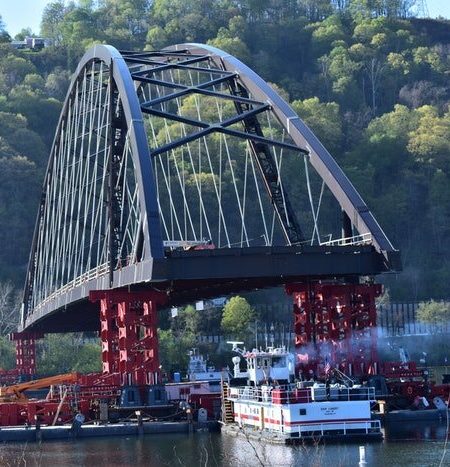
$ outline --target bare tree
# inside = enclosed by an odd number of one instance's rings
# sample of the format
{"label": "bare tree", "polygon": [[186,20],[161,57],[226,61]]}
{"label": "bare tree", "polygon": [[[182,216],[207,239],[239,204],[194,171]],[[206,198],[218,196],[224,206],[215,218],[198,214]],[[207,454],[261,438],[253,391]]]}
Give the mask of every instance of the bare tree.
{"label": "bare tree", "polygon": [[19,319],[20,311],[20,299],[19,294],[11,282],[0,282],[0,335],[6,335],[16,330]]}
{"label": "bare tree", "polygon": [[370,81],[371,86],[372,104],[372,111],[374,115],[376,112],[376,95],[377,95],[380,83],[380,79],[386,67],[384,63],[376,57],[372,57],[369,62],[365,67],[366,72]]}

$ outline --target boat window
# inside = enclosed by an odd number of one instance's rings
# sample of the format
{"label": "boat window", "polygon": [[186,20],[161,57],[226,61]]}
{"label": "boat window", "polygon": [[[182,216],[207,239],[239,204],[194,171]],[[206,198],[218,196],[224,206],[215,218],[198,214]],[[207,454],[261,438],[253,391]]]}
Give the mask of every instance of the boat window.
{"label": "boat window", "polygon": [[285,358],[284,357],[280,357],[278,358],[274,358],[273,361],[273,367],[281,368],[287,366],[285,362]]}
{"label": "boat window", "polygon": [[306,409],[302,408],[303,409],[299,409],[299,415],[306,415]]}

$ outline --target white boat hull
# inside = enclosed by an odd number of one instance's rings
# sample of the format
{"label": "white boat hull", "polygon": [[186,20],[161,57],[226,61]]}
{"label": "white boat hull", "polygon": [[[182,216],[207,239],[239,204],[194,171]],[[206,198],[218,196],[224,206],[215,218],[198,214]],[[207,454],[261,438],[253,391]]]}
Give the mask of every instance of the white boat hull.
{"label": "white boat hull", "polygon": [[377,433],[381,434],[380,421],[371,419],[370,405],[369,401],[361,401],[341,402],[337,401],[288,404],[282,404],[278,405],[268,402],[233,400],[234,408],[234,420],[237,425],[243,427],[247,426],[261,431],[265,430],[282,434],[295,438],[317,436],[361,434],[360,435]]}

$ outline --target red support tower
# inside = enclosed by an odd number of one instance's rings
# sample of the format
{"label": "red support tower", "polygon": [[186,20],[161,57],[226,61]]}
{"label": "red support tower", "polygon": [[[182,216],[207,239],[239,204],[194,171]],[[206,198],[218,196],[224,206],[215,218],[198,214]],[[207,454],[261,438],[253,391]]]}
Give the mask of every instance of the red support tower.
{"label": "red support tower", "polygon": [[[352,318],[353,340],[353,347],[352,351],[354,364],[359,364],[362,373],[370,373],[374,374],[378,372],[377,336],[376,323],[376,308],[375,299],[382,294],[382,287],[378,284],[367,285],[363,284],[358,284],[354,286],[352,297]],[[360,371],[356,367],[354,371]]]}
{"label": "red support tower", "polygon": [[321,373],[327,360],[336,367],[349,374],[360,374],[375,373],[377,364],[376,339],[376,313],[375,298],[381,294],[381,286],[374,284],[344,284],[322,283],[310,283],[306,284],[289,284],[286,288],[287,293],[293,297],[294,307],[294,320],[295,344],[297,352],[297,365],[310,372]]}
{"label": "red support tower", "polygon": [[16,372],[20,375],[25,375],[30,378],[36,374],[36,340],[43,337],[43,333],[23,332],[10,333],[10,340],[15,341],[16,345]]}
{"label": "red support tower", "polygon": [[119,374],[122,385],[139,385],[155,384],[159,382],[159,363],[157,329],[157,305],[163,305],[167,300],[165,293],[153,291],[131,292],[124,290],[104,290],[102,291],[91,291],[89,297],[92,302],[100,301],[100,335],[102,343],[102,353],[103,375]]}

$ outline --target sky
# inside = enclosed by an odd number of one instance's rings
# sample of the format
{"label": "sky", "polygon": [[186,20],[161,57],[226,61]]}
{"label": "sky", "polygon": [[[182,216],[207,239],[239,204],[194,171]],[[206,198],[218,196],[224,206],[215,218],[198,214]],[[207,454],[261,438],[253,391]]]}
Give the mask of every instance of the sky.
{"label": "sky", "polygon": [[[13,36],[18,33],[21,29],[29,27],[38,35],[41,16],[44,8],[46,4],[51,3],[51,0],[0,0],[0,14],[6,26],[6,30]],[[429,14],[431,18],[442,16],[450,19],[450,0],[425,0],[428,7]]]}

